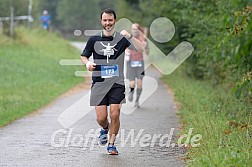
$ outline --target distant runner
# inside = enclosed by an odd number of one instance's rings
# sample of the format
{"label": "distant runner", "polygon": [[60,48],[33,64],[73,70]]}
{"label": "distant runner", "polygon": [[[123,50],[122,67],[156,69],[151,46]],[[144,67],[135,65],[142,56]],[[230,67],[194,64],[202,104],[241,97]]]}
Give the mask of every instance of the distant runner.
{"label": "distant runner", "polygon": [[45,11],[44,9],[43,14],[40,18],[40,22],[42,23],[44,29],[48,31],[49,31],[50,26],[49,28],[49,26],[51,22],[51,17],[52,16],[48,15],[48,11],[46,9]]}
{"label": "distant runner", "polygon": [[[136,91],[136,98],[134,106],[137,107],[139,107],[139,99],[142,92],[142,80],[145,74],[144,71],[144,62],[143,53],[140,53],[134,50],[127,49],[126,52],[127,69],[126,77],[129,79],[130,95],[129,93],[128,99],[130,102],[133,101],[133,98],[135,87],[137,87]],[[134,23],[131,28],[132,35],[137,39],[141,41],[142,44],[146,51],[148,50],[148,47],[147,42],[143,35],[141,35],[140,30],[141,29],[139,24],[138,23]],[[137,80],[137,82],[134,81]]]}

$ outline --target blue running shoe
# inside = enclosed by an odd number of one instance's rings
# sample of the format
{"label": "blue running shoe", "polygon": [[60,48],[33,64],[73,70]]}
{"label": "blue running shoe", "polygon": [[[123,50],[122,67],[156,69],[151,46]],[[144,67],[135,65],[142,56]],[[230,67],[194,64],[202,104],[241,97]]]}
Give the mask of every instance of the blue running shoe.
{"label": "blue running shoe", "polygon": [[109,144],[107,148],[108,154],[111,155],[118,155],[118,150],[117,152],[116,146],[115,146],[111,144]]}
{"label": "blue running shoe", "polygon": [[101,129],[100,132],[100,136],[98,138],[99,145],[102,145],[103,146],[107,144],[108,140],[108,133],[109,129],[104,130],[106,129]]}

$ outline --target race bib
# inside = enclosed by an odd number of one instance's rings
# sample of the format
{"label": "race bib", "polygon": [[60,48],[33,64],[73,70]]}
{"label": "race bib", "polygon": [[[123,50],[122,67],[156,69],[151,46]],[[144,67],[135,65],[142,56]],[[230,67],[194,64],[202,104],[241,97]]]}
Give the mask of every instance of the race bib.
{"label": "race bib", "polygon": [[115,76],[119,76],[119,70],[118,65],[101,65],[101,77],[104,78],[110,78]]}
{"label": "race bib", "polygon": [[142,67],[142,63],[143,65],[142,61],[131,61],[131,67]]}

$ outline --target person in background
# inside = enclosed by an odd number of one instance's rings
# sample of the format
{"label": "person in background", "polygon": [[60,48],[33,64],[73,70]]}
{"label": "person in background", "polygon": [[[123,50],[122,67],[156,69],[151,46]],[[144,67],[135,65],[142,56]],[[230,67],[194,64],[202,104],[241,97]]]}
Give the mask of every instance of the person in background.
{"label": "person in background", "polygon": [[[133,101],[133,97],[135,88],[137,87],[136,92],[136,97],[134,107],[139,107],[139,99],[142,92],[142,81],[145,74],[144,71],[144,57],[143,53],[140,53],[134,50],[128,49],[125,52],[125,58],[127,62],[127,69],[126,76],[128,80],[129,78],[129,84],[130,92],[128,98],[129,102]],[[141,32],[141,28],[139,24],[138,23],[134,23],[131,28],[131,32],[133,36],[134,37],[140,41],[145,49],[146,54],[147,53],[148,47],[147,41],[144,37],[143,33]]]}
{"label": "person in background", "polygon": [[44,9],[43,14],[42,16],[41,14],[40,21],[42,24],[44,29],[48,31],[49,31],[50,26],[49,26],[51,22],[51,17],[52,16],[48,15],[48,11],[46,9],[45,11]]}

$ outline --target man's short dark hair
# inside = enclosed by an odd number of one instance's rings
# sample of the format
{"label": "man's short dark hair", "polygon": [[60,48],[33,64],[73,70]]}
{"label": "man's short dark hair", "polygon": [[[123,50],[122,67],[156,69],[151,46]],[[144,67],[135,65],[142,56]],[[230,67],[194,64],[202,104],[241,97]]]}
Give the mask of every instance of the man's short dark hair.
{"label": "man's short dark hair", "polygon": [[110,14],[114,16],[114,19],[116,19],[116,15],[115,11],[109,8],[105,9],[101,12],[100,18],[102,19],[102,17],[103,13]]}

